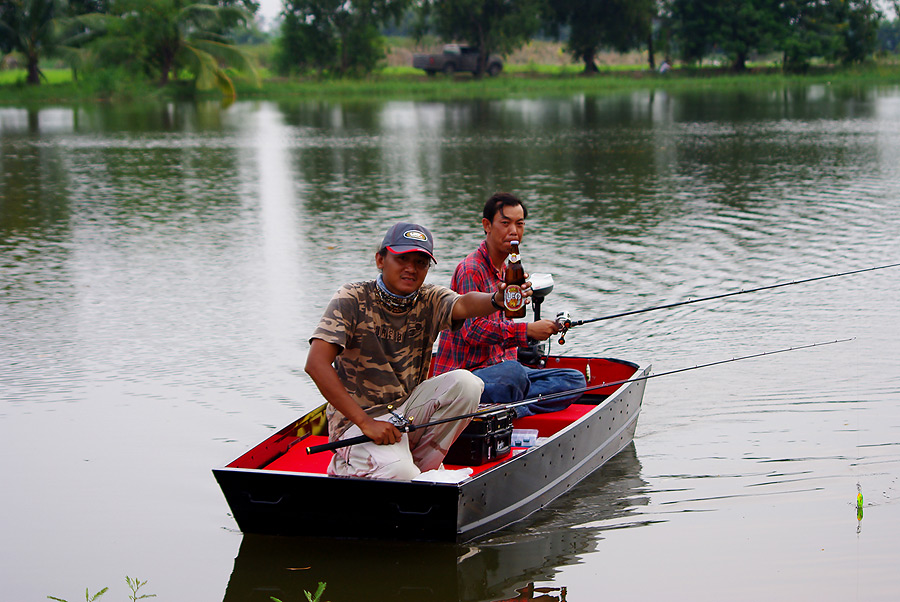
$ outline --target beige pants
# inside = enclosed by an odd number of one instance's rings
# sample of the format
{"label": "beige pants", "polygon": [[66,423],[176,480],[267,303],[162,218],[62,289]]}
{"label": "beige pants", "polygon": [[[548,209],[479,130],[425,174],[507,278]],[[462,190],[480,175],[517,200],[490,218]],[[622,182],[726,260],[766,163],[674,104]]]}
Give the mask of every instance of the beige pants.
{"label": "beige pants", "polygon": [[[336,450],[328,469],[328,474],[332,475],[404,480],[411,480],[422,472],[440,467],[449,448],[472,419],[460,419],[403,434],[400,442],[389,445],[379,445],[372,443],[357,444]],[[466,370],[455,370],[425,381],[415,388],[407,400],[396,411],[412,420],[413,425],[475,412],[483,389],[483,382]],[[342,435],[341,439],[359,436],[362,431],[354,424]],[[388,414],[377,419],[387,420],[392,416]]]}

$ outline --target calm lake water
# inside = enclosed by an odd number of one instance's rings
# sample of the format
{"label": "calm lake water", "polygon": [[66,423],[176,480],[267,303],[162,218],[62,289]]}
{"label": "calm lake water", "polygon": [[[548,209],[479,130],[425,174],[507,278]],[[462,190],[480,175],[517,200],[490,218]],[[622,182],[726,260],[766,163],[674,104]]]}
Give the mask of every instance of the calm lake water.
{"label": "calm lake water", "polygon": [[[738,600],[895,600],[900,590],[900,268],[884,269],[575,327],[554,352],[618,357],[652,365],[657,373],[745,355],[843,339],[854,340],[655,378],[648,383],[634,444],[571,493],[531,519],[467,546],[320,541],[243,536],[210,472],[321,401],[302,369],[311,332],[333,291],[345,281],[375,276],[373,253],[387,227],[399,219],[420,221],[435,231],[439,261],[428,280],[447,284],[455,264],[481,241],[480,207],[496,189],[517,192],[531,211],[522,253],[526,270],[554,273],[556,288],[544,304],[545,316],[566,308],[576,320],[749,288],[900,262],[900,88],[820,86],[782,90],[629,94],[542,99],[436,102],[172,104],[154,107],[0,108],[0,529],[0,596],[5,600],[80,599],[82,591],[111,587],[104,599],[126,599],[125,575],[145,579],[158,600],[300,600],[322,580],[330,601],[501,601],[532,584],[550,600],[643,599]],[[856,516],[857,487],[865,497],[864,517]]]}

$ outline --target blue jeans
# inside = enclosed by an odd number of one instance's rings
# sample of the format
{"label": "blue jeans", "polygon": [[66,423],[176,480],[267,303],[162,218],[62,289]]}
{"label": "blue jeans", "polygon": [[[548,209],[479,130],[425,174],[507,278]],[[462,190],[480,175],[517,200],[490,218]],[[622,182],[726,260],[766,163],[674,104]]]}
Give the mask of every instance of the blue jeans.
{"label": "blue jeans", "polygon": [[[485,385],[480,403],[494,403],[505,404],[518,402],[528,398],[587,387],[585,377],[580,371],[572,369],[539,369],[526,367],[516,361],[508,360],[483,368],[477,369],[471,372],[484,381]],[[515,408],[518,417],[561,410],[566,408],[583,394],[578,393],[571,396],[562,397],[521,406]]]}

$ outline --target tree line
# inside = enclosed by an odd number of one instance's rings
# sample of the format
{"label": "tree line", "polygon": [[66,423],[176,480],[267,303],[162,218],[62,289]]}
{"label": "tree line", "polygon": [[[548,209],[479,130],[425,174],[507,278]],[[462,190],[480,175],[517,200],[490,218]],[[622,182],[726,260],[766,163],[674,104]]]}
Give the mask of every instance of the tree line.
{"label": "tree line", "polygon": [[252,22],[258,4],[250,0],[219,0],[198,3],[185,0],[0,0],[0,51],[17,52],[24,58],[27,84],[40,84],[42,77],[40,61],[47,58],[61,58],[71,67],[75,76],[88,69],[125,77],[138,73],[155,80],[162,86],[183,70],[192,73],[197,89],[221,89],[224,94],[234,96],[234,86],[225,68],[229,66],[246,72],[255,79],[256,73],[250,57],[235,44],[230,34],[237,26]]}
{"label": "tree line", "polygon": [[[739,72],[756,56],[777,56],[786,71],[804,71],[818,58],[832,64],[857,64],[870,58],[878,46],[897,49],[898,21],[888,21],[873,0],[516,0],[284,0],[276,42],[275,66],[282,74],[312,72],[343,75],[369,73],[385,55],[384,31],[390,27],[419,39],[429,35],[478,47],[482,73],[489,54],[508,54],[535,37],[562,39],[573,60],[583,63],[585,73],[598,72],[596,58],[601,50],[646,51],[650,69],[661,59],[697,66],[713,57]],[[89,66],[138,72],[163,84],[184,69],[193,75],[199,89],[217,87],[234,94],[226,65],[256,75],[248,55],[235,42],[235,31],[250,24],[259,5],[251,0],[0,0],[0,50],[19,52],[25,59],[28,83],[41,82],[40,59],[50,57],[64,58],[76,74]],[[895,14],[900,14],[900,0],[891,0]]]}
{"label": "tree line", "polygon": [[[804,71],[818,58],[832,64],[857,64],[871,57],[879,42],[879,30],[889,24],[873,0],[517,0],[285,0],[277,65],[284,72],[309,69],[343,72],[370,71],[383,54],[378,30],[400,19],[417,39],[430,32],[447,41],[464,42],[479,49],[481,72],[490,53],[507,54],[538,35],[564,40],[573,60],[582,62],[586,73],[598,72],[596,58],[601,50],[610,49],[621,52],[646,50],[650,69],[656,67],[657,56],[697,66],[710,56],[724,61],[735,71],[745,70],[751,57],[777,55],[786,71]],[[894,14],[900,14],[900,1],[893,0]]]}

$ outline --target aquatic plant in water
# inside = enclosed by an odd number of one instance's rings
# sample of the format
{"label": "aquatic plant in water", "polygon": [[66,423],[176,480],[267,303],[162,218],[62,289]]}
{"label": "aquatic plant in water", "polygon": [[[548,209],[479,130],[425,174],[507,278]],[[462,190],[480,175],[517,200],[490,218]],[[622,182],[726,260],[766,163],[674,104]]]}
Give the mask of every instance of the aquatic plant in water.
{"label": "aquatic plant in water", "polygon": [[[308,591],[304,590],[304,593],[308,602],[325,602],[320,600],[326,586],[326,582],[319,582],[317,589],[315,594],[312,594]],[[274,602],[282,602],[280,599],[270,596],[270,599]]]}
{"label": "aquatic plant in water", "polygon": [[[132,602],[148,598],[156,597],[155,594],[139,594],[140,589],[147,584],[147,580],[141,581],[136,578],[131,578],[126,576],[126,583],[131,591],[129,598]],[[92,595],[87,587],[85,591],[85,602],[95,602],[108,591],[109,587],[105,587]],[[59,602],[67,602],[67,600],[53,596],[48,595],[47,598]]]}

